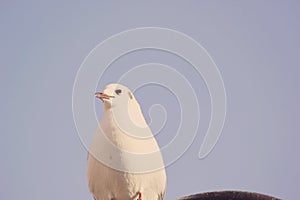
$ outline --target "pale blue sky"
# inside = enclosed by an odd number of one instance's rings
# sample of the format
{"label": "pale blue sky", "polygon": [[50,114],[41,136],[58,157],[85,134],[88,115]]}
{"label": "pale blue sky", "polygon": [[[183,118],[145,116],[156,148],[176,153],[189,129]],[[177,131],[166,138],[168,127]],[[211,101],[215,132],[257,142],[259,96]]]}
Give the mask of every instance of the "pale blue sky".
{"label": "pale blue sky", "polygon": [[[174,29],[189,35],[205,47],[221,71],[225,85],[228,99],[227,118],[221,138],[211,154],[205,160],[198,160],[198,153],[209,119],[209,98],[203,81],[195,75],[187,63],[175,56],[163,52],[147,50],[133,53],[115,62],[99,85],[99,90],[107,83],[116,81],[118,77],[132,66],[149,62],[158,62],[168,64],[179,70],[194,84],[200,84],[196,91],[200,104],[202,118],[197,137],[189,150],[176,162],[167,169],[168,182],[167,189],[167,200],[203,191],[212,191],[224,189],[235,189],[260,192],[280,197],[284,199],[295,199],[299,196],[300,174],[299,146],[300,120],[299,58],[300,46],[300,2],[293,1],[229,1],[225,4],[221,1],[148,1],[112,1],[108,3],[101,1],[6,1],[0,1],[0,48],[1,126],[0,155],[2,159],[0,167],[0,199],[46,200],[61,199],[92,199],[87,187],[86,174],[86,164],[87,152],[81,143],[76,131],[72,115],[72,88],[76,73],[85,56],[99,43],[114,34],[128,29],[147,26],[154,26]],[[148,87],[136,92],[136,96],[146,113],[150,105],[157,102],[164,104],[172,117],[158,137],[161,146],[171,139],[176,121],[176,101],[167,99],[166,92],[161,89]],[[160,100],[150,95],[154,89],[160,93]],[[98,104],[99,116],[102,112],[101,104]]]}

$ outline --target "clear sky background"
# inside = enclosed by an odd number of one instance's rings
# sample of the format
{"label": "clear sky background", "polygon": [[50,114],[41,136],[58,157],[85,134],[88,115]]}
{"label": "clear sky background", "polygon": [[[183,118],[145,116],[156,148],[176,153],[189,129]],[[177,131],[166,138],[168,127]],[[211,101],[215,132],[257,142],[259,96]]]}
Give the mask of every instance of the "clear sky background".
{"label": "clear sky background", "polygon": [[[260,192],[286,199],[297,199],[299,195],[300,175],[300,135],[300,81],[299,77],[300,27],[300,3],[296,1],[200,1],[147,1],[113,1],[109,3],[102,1],[11,1],[5,0],[0,2],[0,56],[1,125],[0,154],[1,158],[0,171],[0,199],[44,200],[63,199],[93,199],[88,190],[86,178],[87,152],[77,134],[72,115],[72,89],[76,73],[85,56],[99,43],[114,34],[128,29],[147,26],[154,26],[174,29],[189,35],[205,47],[221,71],[226,89],[228,102],[226,123],[220,139],[213,151],[203,160],[198,159],[199,148],[208,125],[210,106],[209,96],[202,79],[194,74],[191,67],[179,58],[168,53],[150,50],[132,53],[114,63],[99,83],[99,90],[107,83],[116,81],[122,74],[135,65],[151,62],[163,63],[174,67],[187,77],[196,88],[201,110],[201,119],[198,134],[190,149],[176,162],[167,168],[167,200],[204,191],[229,190],[243,190]],[[158,141],[161,146],[173,137],[174,127],[179,120],[176,114],[177,105],[174,97],[160,87],[149,86],[137,91],[135,95],[140,102],[147,119],[147,111],[153,103],[162,103],[170,114],[166,125],[158,137]],[[102,110],[100,102],[96,107],[100,117]],[[154,90],[158,95],[151,95]]]}

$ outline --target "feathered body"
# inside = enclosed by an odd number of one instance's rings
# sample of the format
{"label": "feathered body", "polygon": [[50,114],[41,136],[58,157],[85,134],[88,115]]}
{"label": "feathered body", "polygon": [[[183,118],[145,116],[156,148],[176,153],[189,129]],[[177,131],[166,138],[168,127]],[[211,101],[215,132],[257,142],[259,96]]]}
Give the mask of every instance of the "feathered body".
{"label": "feathered body", "polygon": [[[107,156],[109,160],[129,168],[133,164],[120,154],[115,154],[110,145],[104,144],[104,141],[98,136],[103,133],[111,142],[114,145],[123,151],[141,154],[145,154],[153,152],[159,151],[159,147],[150,129],[146,123],[139,106],[132,93],[124,86],[113,84],[107,86],[104,92],[116,97],[112,100],[105,100],[104,111],[99,127],[92,140],[90,151],[88,158],[88,167],[87,174],[89,187],[96,200],[137,200],[140,192],[142,200],[162,200],[164,196],[166,184],[166,176],[165,169],[161,169],[149,172],[141,173],[135,173],[128,171],[120,171],[112,168],[104,164],[97,159],[97,155]],[[151,136],[144,140],[133,136],[127,133],[124,129],[120,128],[120,124],[132,124],[126,122],[127,118],[122,116],[124,110],[128,113],[129,111],[130,118],[134,123],[145,128],[141,130],[148,132],[142,134]],[[119,97],[113,92],[117,89],[121,89],[124,97]],[[159,162],[164,162],[160,153]],[[116,115],[119,115],[117,119],[116,121]],[[152,162],[150,159],[149,164]]]}

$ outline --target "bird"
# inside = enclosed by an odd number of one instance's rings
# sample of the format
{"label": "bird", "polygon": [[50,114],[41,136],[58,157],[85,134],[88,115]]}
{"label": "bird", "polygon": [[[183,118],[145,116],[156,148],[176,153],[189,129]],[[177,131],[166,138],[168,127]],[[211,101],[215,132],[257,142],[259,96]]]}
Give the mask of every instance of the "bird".
{"label": "bird", "polygon": [[[123,85],[114,83],[106,86],[103,92],[96,92],[95,97],[103,102],[104,106],[103,113],[97,130],[94,134],[89,149],[88,156],[87,177],[89,189],[95,200],[163,200],[165,195],[166,187],[166,173],[162,154],[155,138],[143,115],[139,104],[130,89]],[[139,155],[150,154],[154,152],[158,152],[157,159],[153,160],[145,156],[145,160],[141,163],[132,159],[128,159],[122,152],[128,152]],[[142,172],[136,172],[129,169],[134,168],[141,166],[149,166],[156,162],[163,167],[158,169]],[[124,167],[121,169],[116,169],[98,159],[102,154],[118,165]],[[103,134],[114,146],[122,151],[118,154],[113,151],[111,146],[104,144],[103,139],[99,139],[99,134]]]}

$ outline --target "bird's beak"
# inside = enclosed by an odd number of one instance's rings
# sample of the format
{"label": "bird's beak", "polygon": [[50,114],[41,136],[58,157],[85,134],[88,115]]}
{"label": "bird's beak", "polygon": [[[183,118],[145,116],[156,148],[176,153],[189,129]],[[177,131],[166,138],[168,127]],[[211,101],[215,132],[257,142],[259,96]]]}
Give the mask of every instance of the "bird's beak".
{"label": "bird's beak", "polygon": [[111,96],[101,92],[96,92],[95,95],[95,97],[101,99],[103,102],[104,100],[105,99],[109,99],[114,97],[115,96]]}

